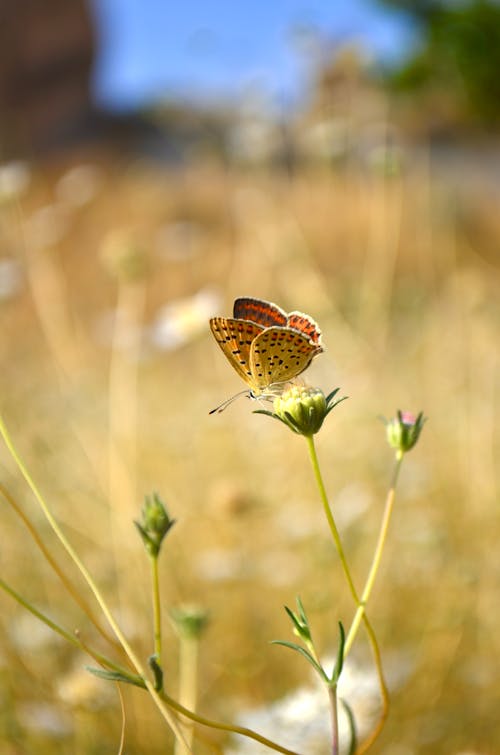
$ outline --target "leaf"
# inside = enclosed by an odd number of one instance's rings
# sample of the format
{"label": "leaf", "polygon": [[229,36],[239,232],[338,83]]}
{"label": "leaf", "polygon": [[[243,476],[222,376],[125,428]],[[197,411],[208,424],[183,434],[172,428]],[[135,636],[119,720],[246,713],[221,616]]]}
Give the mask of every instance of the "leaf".
{"label": "leaf", "polygon": [[356,726],[354,716],[351,708],[346,701],[341,698],[339,699],[343,706],[347,716],[350,734],[350,740],[349,749],[347,755],[355,755],[357,748],[357,739]]}
{"label": "leaf", "polygon": [[301,619],[304,624],[308,626],[308,621],[303,604],[299,596],[296,597],[296,602],[299,610],[299,614]]}
{"label": "leaf", "polygon": [[253,410],[253,412],[251,413],[266,415],[282,423],[286,426],[288,427],[288,425],[286,421],[273,412],[266,410]]}
{"label": "leaf", "polygon": [[86,670],[98,677],[109,681],[132,684],[132,685],[146,689],[146,685],[142,677],[134,675],[130,675],[116,671],[86,666]]}
{"label": "leaf", "polygon": [[279,419],[276,414],[268,410],[259,409],[257,410],[253,410],[252,414],[253,413],[266,415],[276,419]]}
{"label": "leaf", "polygon": [[326,398],[326,404],[328,405],[331,400],[337,394],[340,389],[340,386],[329,393]]}
{"label": "leaf", "polygon": [[284,606],[285,610],[293,623],[297,631],[300,633],[302,629],[301,623],[299,621],[296,615],[291,609],[286,606]]}
{"label": "leaf", "polygon": [[332,674],[331,683],[336,685],[338,681],[342,671],[344,659],[345,631],[343,625],[341,621],[339,621],[339,645],[338,650],[337,657],[334,669]]}
{"label": "leaf", "polygon": [[148,663],[153,673],[154,679],[154,687],[156,691],[161,691],[163,687],[163,671],[161,667],[158,662],[158,658],[156,654],[152,654],[148,659]]}
{"label": "leaf", "polygon": [[328,682],[328,678],[322,668],[311,655],[307,650],[300,646],[294,643],[286,641],[278,640],[272,640],[271,643],[272,644],[280,645],[291,649],[296,651],[300,654],[312,665],[322,678],[324,680]]}

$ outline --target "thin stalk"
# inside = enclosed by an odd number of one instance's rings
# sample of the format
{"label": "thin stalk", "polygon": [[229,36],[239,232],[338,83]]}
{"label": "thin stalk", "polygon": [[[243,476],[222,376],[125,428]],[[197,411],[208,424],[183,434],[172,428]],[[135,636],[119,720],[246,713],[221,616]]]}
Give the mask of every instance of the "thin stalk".
{"label": "thin stalk", "polygon": [[0,578],[0,588],[2,589],[13,598],[24,608],[53,631],[74,646],[85,651],[98,663],[104,667],[122,674],[125,676],[130,675],[129,672],[102,654],[88,647],[81,638],[77,632],[73,633],[65,629],[52,620],[33,605],[9,585],[4,580]]}
{"label": "thin stalk", "polygon": [[[194,712],[196,710],[197,694],[197,676],[198,654],[199,643],[197,637],[185,636],[182,632],[180,635],[179,684],[179,701],[184,707],[188,708]],[[188,724],[185,731],[187,741],[191,746],[193,739],[193,728],[192,724]],[[174,752],[177,754],[177,748]]]}
{"label": "thin stalk", "polygon": [[[383,671],[380,651],[374,630],[368,618],[353,581],[341,541],[329,503],[320,468],[313,436],[306,436],[310,458],[324,510],[348,585],[355,603],[366,630],[372,650],[377,673],[382,701],[382,710],[380,725],[377,729],[377,736],[387,717],[389,708],[389,695]],[[344,652],[344,659],[347,658],[349,648],[346,641]]]}
{"label": "thin stalk", "polygon": [[161,691],[161,698],[174,710],[196,723],[207,727],[240,735],[254,740],[277,752],[283,753],[285,755],[300,755],[296,751],[290,750],[272,741],[252,730],[248,728],[232,724],[227,724],[209,719],[200,715],[193,713],[163,691]]}
{"label": "thin stalk", "polygon": [[396,456],[396,463],[394,469],[391,485],[387,494],[385,507],[376,547],[367,579],[362,593],[361,600],[348,633],[345,645],[345,652],[348,653],[352,645],[358,630],[361,621],[365,612],[366,605],[369,599],[381,561],[382,555],[387,537],[388,529],[392,514],[395,496],[395,492],[401,466],[403,455]]}
{"label": "thin stalk", "polygon": [[306,436],[306,438],[311,462],[324,510],[337,551],[339,556],[344,574],[349,586],[351,593],[356,604],[359,604],[359,599],[350,571],[343,548],[338,530],[329,504],[328,498],[322,477],[314,441],[314,436]]}
{"label": "thin stalk", "polygon": [[39,535],[31,522],[13,497],[0,481],[0,492],[24,523],[38,547],[47,561],[59,578],[66,589],[104,639],[111,643],[116,648],[121,648],[114,638],[100,625],[95,614],[86,601],[78,592],[72,584],[64,572],[57,563]]}
{"label": "thin stalk", "polygon": [[[76,647],[85,651],[95,660],[103,666],[129,677],[130,673],[106,657],[88,647],[78,636],[64,629],[36,608],[0,578],[0,588],[2,589],[33,615],[55,632]],[[284,755],[299,755],[295,752],[283,747],[247,728],[219,722],[197,715],[163,692],[159,696],[161,701],[166,703],[169,707],[196,723],[211,728],[235,733],[255,740],[278,752],[284,753]]]}
{"label": "thin stalk", "polygon": [[161,607],[160,598],[158,563],[158,556],[151,555],[150,560],[151,567],[152,589],[153,613],[154,637],[154,653],[161,668],[162,642]]}
{"label": "thin stalk", "polygon": [[[188,754],[192,752],[176,720],[169,709],[180,713],[198,724],[223,731],[232,732],[252,739],[284,755],[299,755],[294,751],[285,748],[248,728],[230,724],[220,723],[193,713],[163,692],[159,693],[147,677],[145,670],[114,618],[92,577],[63,533],[13,444],[3,420],[0,415],[0,433],[11,455],[32,492],[54,532],[84,578],[112,629],[138,674],[144,681],[146,688],[160,712],[178,740],[182,742],[184,751]],[[43,621],[51,622],[4,583],[0,581],[0,585],[31,612]],[[77,638],[54,624],[54,630],[79,647],[86,648]],[[128,673],[102,656],[103,664],[124,674]],[[95,653],[94,658],[100,657]],[[53,621],[49,624],[52,628]]]}
{"label": "thin stalk", "polygon": [[2,418],[0,416],[0,434],[3,438],[10,453],[21,473],[39,504],[49,524],[64,548],[79,570],[94,596],[110,626],[139,675],[143,677],[146,687],[162,715],[177,738],[183,742],[186,752],[191,752],[176,721],[147,677],[145,670],[113,616],[107,605],[105,600],[91,575],[62,531],[16,449],[12,441]]}
{"label": "thin stalk", "polygon": [[338,715],[337,685],[333,686],[329,685],[328,692],[329,694],[332,726],[332,755],[339,755],[339,738]]}
{"label": "thin stalk", "polygon": [[[329,683],[326,683],[330,704],[330,709],[332,732],[332,755],[338,755],[339,751],[339,733],[338,710],[337,685],[333,686]],[[304,640],[307,648],[316,662],[321,667],[320,659],[311,636],[310,640]]]}
{"label": "thin stalk", "polygon": [[[381,561],[394,504],[396,487],[404,454],[399,451],[396,455],[396,460],[391,483],[386,499],[385,508],[378,539],[369,573],[363,591],[361,600],[348,633],[345,645],[346,652],[348,652],[354,641],[361,621],[366,619],[365,608],[370,596]],[[377,725],[369,736],[358,749],[358,755],[361,755],[368,750],[379,735],[383,727],[388,714],[389,707],[387,690],[384,683],[383,706]]]}

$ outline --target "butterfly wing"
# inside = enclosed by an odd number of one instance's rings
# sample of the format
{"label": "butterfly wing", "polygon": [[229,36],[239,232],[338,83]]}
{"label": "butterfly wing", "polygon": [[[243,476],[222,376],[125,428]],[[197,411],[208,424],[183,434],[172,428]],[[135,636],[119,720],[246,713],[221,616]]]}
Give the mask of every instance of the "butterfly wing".
{"label": "butterfly wing", "polygon": [[288,314],[287,323],[288,327],[292,328],[300,332],[316,344],[321,345],[321,332],[316,322],[309,316],[301,312],[294,311]]}
{"label": "butterfly wing", "polygon": [[236,298],[233,307],[233,314],[234,318],[239,319],[249,320],[264,327],[281,326],[283,327],[287,325],[287,315],[281,308],[274,304],[266,301],[247,297]]}
{"label": "butterfly wing", "polygon": [[315,355],[322,351],[322,347],[318,344],[313,343],[308,337],[290,328],[271,327],[265,329],[255,337],[251,344],[249,358],[250,370],[254,385],[261,391],[276,383],[282,383],[290,380],[302,373],[309,365]]}
{"label": "butterfly wing", "polygon": [[255,338],[262,333],[263,327],[253,322],[230,318],[216,317],[210,319],[210,327],[215,339],[228,360],[240,377],[249,385],[251,389],[256,388],[250,364],[250,358],[251,346]]}

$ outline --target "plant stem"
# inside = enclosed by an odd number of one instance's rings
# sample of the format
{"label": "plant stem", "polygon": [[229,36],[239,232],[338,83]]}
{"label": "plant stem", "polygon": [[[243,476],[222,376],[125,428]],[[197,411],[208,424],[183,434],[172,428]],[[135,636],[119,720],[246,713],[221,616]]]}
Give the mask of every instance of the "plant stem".
{"label": "plant stem", "polygon": [[[378,539],[369,573],[363,591],[361,600],[348,633],[345,645],[346,654],[354,642],[361,620],[366,621],[365,609],[372,590],[381,561],[383,551],[387,537],[388,529],[394,505],[396,487],[404,454],[397,451],[391,484],[387,494],[385,508]],[[361,755],[368,750],[379,734],[382,729],[388,714],[389,706],[388,694],[384,680],[381,686],[383,702],[383,706],[379,720],[373,731],[358,749],[357,754]],[[379,656],[378,646],[376,651]]]}
{"label": "plant stem", "polygon": [[332,728],[332,755],[339,755],[339,740],[338,717],[337,685],[335,684],[334,686],[330,685],[328,689],[330,701]]}
{"label": "plant stem", "polygon": [[162,691],[161,698],[174,710],[196,723],[207,727],[240,735],[254,740],[277,752],[283,753],[283,755],[300,755],[296,751],[290,750],[248,728],[232,724],[227,724],[210,719],[194,713],[185,707]]}
{"label": "plant stem", "polygon": [[93,611],[85,600],[78,592],[53,557],[50,551],[46,546],[33,525],[14,498],[4,486],[0,482],[0,492],[21,519],[29,531],[35,542],[45,558],[59,578],[69,593],[101,635],[116,648],[121,649],[119,644],[99,623]]}
{"label": "plant stem", "polygon": [[[0,578],[0,587],[33,615],[55,632],[76,647],[85,651],[96,661],[106,668],[117,671],[125,676],[130,676],[129,672],[103,655],[90,649],[78,636],[66,630],[54,622],[30,603]],[[198,715],[182,705],[162,691],[159,696],[170,708],[183,715],[191,721],[210,728],[235,733],[261,743],[273,750],[288,755],[298,755],[296,752],[283,747],[248,728],[215,721]]]}
{"label": "plant stem", "polygon": [[388,529],[393,509],[396,487],[403,457],[402,453],[396,457],[396,463],[394,469],[391,485],[387,494],[385,507],[382,521],[377,543],[369,573],[362,593],[361,600],[348,633],[345,645],[345,652],[348,653],[353,643],[361,621],[365,611],[366,605],[370,596],[381,561],[383,551],[387,537]]}
{"label": "plant stem", "polygon": [[[198,638],[185,635],[181,632],[180,639],[179,680],[179,702],[185,707],[195,712],[196,708],[197,690],[197,671],[198,649],[199,645]],[[193,738],[193,729],[192,722],[186,726],[185,734],[187,742],[191,745]]]}
{"label": "plant stem", "polygon": [[153,610],[154,636],[154,653],[161,668],[162,642],[161,611],[158,566],[158,555],[150,556],[152,584]]}
{"label": "plant stem", "polygon": [[19,603],[24,608],[53,631],[74,646],[85,651],[98,663],[104,667],[119,672],[125,676],[130,675],[129,672],[102,654],[88,647],[83,641],[77,632],[72,633],[62,627],[36,608],[27,600],[3,580],[0,577],[0,588],[2,589]]}
{"label": "plant stem", "polygon": [[306,436],[310,458],[318,487],[324,510],[337,551],[341,562],[342,567],[352,595],[355,602],[359,605],[359,600],[343,548],[338,530],[328,501],[328,498],[322,477],[314,441],[314,436]]}
{"label": "plant stem", "polygon": [[[382,712],[379,726],[375,732],[377,737],[387,716],[389,707],[389,697],[383,671],[380,651],[374,630],[366,614],[364,606],[355,587],[331,509],[321,473],[313,436],[306,436],[310,458],[325,513],[336,548],[339,556],[346,580],[357,608],[356,614],[360,616],[359,621],[363,621],[371,646],[378,677],[380,692],[382,700]],[[347,658],[349,647],[346,640],[344,651],[344,659]]]}
{"label": "plant stem", "polygon": [[114,618],[93,578],[62,531],[16,449],[11,439],[3,420],[0,415],[0,434],[3,438],[10,453],[21,473],[39,504],[48,522],[55,534],[81,573],[90,589],[115,635],[138,673],[143,678],[147,688],[157,707],[177,738],[184,744],[185,751],[190,753],[191,751],[178,724],[147,677],[145,670]]}

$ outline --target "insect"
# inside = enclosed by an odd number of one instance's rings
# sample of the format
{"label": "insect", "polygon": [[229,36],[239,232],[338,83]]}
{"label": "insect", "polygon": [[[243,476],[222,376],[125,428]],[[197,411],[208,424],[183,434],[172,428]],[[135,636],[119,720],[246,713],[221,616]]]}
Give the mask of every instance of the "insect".
{"label": "insect", "polygon": [[[254,298],[243,297],[235,300],[232,318],[215,317],[210,320],[210,327],[215,338],[221,349],[232,366],[249,387],[249,397],[256,398],[271,393],[274,386],[287,382],[300,374],[308,367],[314,356],[322,352],[321,333],[318,326],[312,318],[300,312],[294,311],[288,314],[275,304]],[[222,411],[231,399],[210,412]]]}

